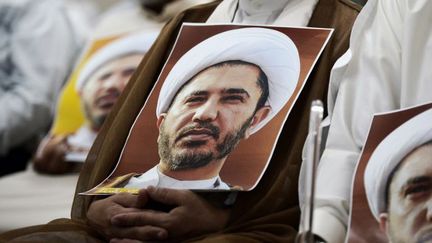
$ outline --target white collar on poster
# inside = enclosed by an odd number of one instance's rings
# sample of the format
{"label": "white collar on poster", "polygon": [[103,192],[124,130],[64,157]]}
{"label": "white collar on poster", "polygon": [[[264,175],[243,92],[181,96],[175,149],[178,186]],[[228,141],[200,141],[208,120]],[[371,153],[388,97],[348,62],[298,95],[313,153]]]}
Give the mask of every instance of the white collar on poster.
{"label": "white collar on poster", "polygon": [[215,10],[208,20],[207,23],[224,23],[231,22],[241,24],[263,24],[289,26],[307,26],[316,4],[319,0],[224,0]]}
{"label": "white collar on poster", "polygon": [[163,174],[160,170],[159,172],[158,164],[143,174],[137,177],[132,177],[124,188],[145,188],[149,186],[155,186],[168,188],[183,189],[207,190],[210,189],[218,189],[229,190],[230,188],[227,184],[223,182],[219,176],[204,180],[193,180],[189,181],[185,180],[178,180]]}

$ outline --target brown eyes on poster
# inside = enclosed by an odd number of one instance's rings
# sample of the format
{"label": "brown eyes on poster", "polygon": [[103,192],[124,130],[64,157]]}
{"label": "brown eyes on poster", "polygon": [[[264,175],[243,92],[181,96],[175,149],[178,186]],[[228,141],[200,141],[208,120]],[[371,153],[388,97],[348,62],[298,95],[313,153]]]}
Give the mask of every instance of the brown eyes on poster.
{"label": "brown eyes on poster", "polygon": [[355,176],[352,203],[352,212],[348,234],[348,242],[352,243],[375,242],[427,242],[431,241],[432,230],[431,217],[432,213],[430,205],[432,201],[432,166],[430,162],[432,158],[432,104],[429,103],[407,109],[376,115],[373,120],[366,143],[359,161]]}
{"label": "brown eyes on poster", "polygon": [[263,175],[269,162],[284,122],[304,85],[307,78],[331,34],[331,29],[230,25],[184,24],[181,29],[175,45],[154,87],[131,129],[118,163],[111,175],[95,189],[89,190],[88,194],[109,194],[124,191],[135,192],[150,185],[182,189],[207,190],[252,190]]}

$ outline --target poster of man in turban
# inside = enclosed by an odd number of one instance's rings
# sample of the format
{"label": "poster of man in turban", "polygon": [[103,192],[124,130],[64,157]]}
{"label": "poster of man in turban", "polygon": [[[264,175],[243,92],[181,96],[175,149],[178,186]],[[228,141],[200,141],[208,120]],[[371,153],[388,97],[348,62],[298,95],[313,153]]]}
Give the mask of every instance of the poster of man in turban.
{"label": "poster of man in turban", "polygon": [[69,79],[65,85],[59,98],[54,122],[50,132],[43,140],[39,146],[34,162],[35,168],[40,171],[52,173],[68,172],[63,170],[75,165],[79,165],[84,162],[91,147],[104,121],[146,52],[148,51],[158,35],[157,31],[135,31],[126,33],[98,38],[91,41],[81,57],[80,61]]}
{"label": "poster of man in turban", "polygon": [[432,102],[406,109],[383,113],[375,115],[356,171],[352,200],[352,205],[350,225],[348,232],[348,242],[352,243],[375,242],[379,243],[390,242],[430,242],[432,234],[432,171],[432,114]]}
{"label": "poster of man in turban", "polygon": [[108,194],[120,192],[129,192],[136,193],[139,189],[154,186],[182,189],[203,190],[252,190],[258,183],[270,161],[273,149],[276,145],[283,123],[291,110],[307,78],[331,34],[332,29],[271,27],[264,26],[185,24],[181,30],[171,53],[154,87],[131,129],[118,163],[111,175],[97,187],[87,192],[87,194]]}

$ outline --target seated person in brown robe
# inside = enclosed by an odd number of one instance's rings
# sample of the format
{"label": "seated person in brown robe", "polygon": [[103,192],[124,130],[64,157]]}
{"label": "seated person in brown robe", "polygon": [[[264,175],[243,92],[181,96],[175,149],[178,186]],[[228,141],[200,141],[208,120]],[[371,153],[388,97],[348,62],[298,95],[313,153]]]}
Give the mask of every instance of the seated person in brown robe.
{"label": "seated person in brown robe", "polygon": [[[325,99],[330,71],[336,59],[347,50],[351,25],[358,13],[360,7],[347,0],[321,0],[311,5],[310,19],[306,18],[305,25],[316,27],[334,27],[335,31],[292,110],[282,132],[268,168],[256,188],[250,192],[240,192],[234,201],[233,194],[219,193],[197,194],[187,190],[151,188],[141,191],[139,195],[120,194],[102,199],[89,196],[75,196],[71,219],[60,219],[45,225],[16,230],[0,235],[0,240],[37,240],[63,242],[97,242],[112,238],[123,239],[154,240],[212,242],[228,241],[243,242],[294,242],[298,228],[300,212],[297,195],[297,183],[303,145],[306,137],[310,102],[315,99]],[[130,128],[144,103],[165,62],[175,41],[179,28],[183,22],[204,22],[220,2],[216,2],[187,10],[170,21],[164,28],[158,39],[139,66],[96,139],[81,173],[77,187],[77,193],[91,189],[108,176],[117,162]],[[224,1],[219,7],[219,19],[213,15],[210,20],[228,23],[236,19],[243,19],[235,14],[249,9],[238,8],[237,1]],[[272,16],[270,24],[277,22],[278,17]],[[278,6],[266,1],[265,7]],[[284,25],[293,25],[286,21]],[[292,2],[288,1],[282,7]],[[156,208],[154,202],[159,202]],[[271,15],[276,12],[270,10]]]}

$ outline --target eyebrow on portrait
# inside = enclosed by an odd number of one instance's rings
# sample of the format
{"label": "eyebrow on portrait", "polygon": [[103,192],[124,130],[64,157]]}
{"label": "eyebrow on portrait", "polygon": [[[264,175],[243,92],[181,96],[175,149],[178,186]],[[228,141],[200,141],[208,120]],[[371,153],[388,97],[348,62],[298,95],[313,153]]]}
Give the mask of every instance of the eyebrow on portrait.
{"label": "eyebrow on portrait", "polygon": [[197,90],[199,91],[195,91],[189,94],[187,97],[196,96],[205,96],[209,94],[209,92],[204,90]]}
{"label": "eyebrow on portrait", "polygon": [[407,180],[404,184],[402,188],[402,190],[406,190],[409,187],[414,185],[423,184],[432,184],[432,177],[428,176],[417,176],[412,178],[411,178]]}
{"label": "eyebrow on portrait", "polygon": [[223,90],[222,94],[242,94],[248,96],[246,97],[250,97],[249,93],[244,89],[242,88],[231,88]]}

